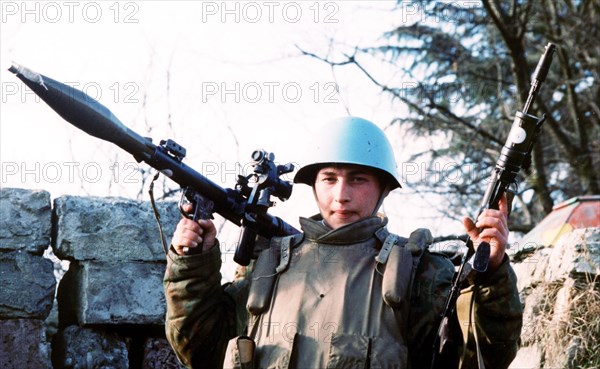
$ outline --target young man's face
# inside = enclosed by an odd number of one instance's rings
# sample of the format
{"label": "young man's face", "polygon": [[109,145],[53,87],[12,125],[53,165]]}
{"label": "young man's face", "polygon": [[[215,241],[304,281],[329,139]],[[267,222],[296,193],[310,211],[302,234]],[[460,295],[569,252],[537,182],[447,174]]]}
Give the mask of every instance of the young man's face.
{"label": "young man's face", "polygon": [[374,171],[364,167],[348,165],[322,168],[317,174],[314,187],[318,206],[321,214],[326,223],[334,229],[342,226],[373,215],[382,191],[380,182]]}

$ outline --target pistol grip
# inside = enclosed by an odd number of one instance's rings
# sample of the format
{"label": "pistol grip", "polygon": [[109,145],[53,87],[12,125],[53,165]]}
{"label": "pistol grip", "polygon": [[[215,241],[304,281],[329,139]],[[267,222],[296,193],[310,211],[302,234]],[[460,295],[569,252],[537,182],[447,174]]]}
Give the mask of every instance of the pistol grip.
{"label": "pistol grip", "polygon": [[[182,191],[182,192],[178,207],[182,215],[187,218],[196,221],[200,219],[212,219],[214,210],[214,202],[195,191],[187,188]],[[192,204],[193,208],[191,213],[185,212],[183,208],[186,199]],[[193,251],[187,248],[183,249],[184,254],[189,255],[200,252],[202,248],[198,248],[192,252]]]}

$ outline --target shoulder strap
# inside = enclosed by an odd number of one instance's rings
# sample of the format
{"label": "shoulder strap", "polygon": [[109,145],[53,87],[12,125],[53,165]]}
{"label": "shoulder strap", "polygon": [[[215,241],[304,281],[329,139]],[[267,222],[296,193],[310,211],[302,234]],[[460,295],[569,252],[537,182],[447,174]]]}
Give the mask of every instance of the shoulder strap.
{"label": "shoulder strap", "polygon": [[423,253],[433,242],[433,238],[429,229],[423,228],[419,228],[413,231],[409,237],[406,247],[411,253],[414,256],[420,257]]}
{"label": "shoulder strap", "polygon": [[400,237],[394,234],[388,233],[383,242],[383,244],[379,253],[375,258],[375,260],[378,264],[385,265],[394,246],[394,245],[399,244],[403,247],[407,240],[402,240],[405,242],[401,242]]}
{"label": "shoulder strap", "polygon": [[280,260],[279,265],[275,268],[276,273],[281,273],[285,271],[288,267],[291,260],[291,250],[293,246],[298,245],[302,241],[303,237],[303,233],[299,233],[294,235],[283,237],[280,242]]}
{"label": "shoulder strap", "polygon": [[479,369],[486,369],[481,349],[478,331],[475,322],[475,286],[472,285],[467,288],[462,290],[456,302],[456,310],[457,316],[463,336],[463,352],[461,356],[459,368],[472,367],[466,360],[470,340],[473,340],[475,347],[477,363]]}
{"label": "shoulder strap", "polygon": [[378,264],[385,264],[385,268],[382,283],[382,295],[384,300],[390,307],[398,309],[409,306],[413,281],[422,254],[433,241],[430,231],[427,229],[417,229],[411,233],[410,237],[406,240],[392,234],[387,236],[380,252],[376,258]]}
{"label": "shoulder strap", "polygon": [[429,229],[423,228],[419,228],[412,232],[406,245],[406,248],[410,251],[413,258],[413,262],[411,271],[411,275],[409,284],[409,288],[407,292],[407,299],[409,302],[411,298],[412,286],[415,278],[416,272],[418,267],[422,256],[429,247],[433,242],[433,238],[431,233]]}

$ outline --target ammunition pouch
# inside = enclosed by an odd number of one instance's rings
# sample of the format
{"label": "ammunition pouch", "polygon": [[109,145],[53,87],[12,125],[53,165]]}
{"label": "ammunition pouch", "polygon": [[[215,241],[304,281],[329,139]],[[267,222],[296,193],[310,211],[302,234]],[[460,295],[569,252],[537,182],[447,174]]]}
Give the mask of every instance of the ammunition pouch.
{"label": "ammunition pouch", "polygon": [[225,360],[223,367],[225,369],[254,369],[254,354],[256,346],[254,340],[246,336],[239,336],[230,340],[227,347]]}
{"label": "ammunition pouch", "polygon": [[303,238],[303,234],[298,234],[279,238],[272,238],[270,247],[260,253],[254,267],[247,305],[247,309],[251,314],[256,316],[261,314],[268,310],[275,282],[278,275],[287,269],[291,260],[291,254],[292,248],[300,243]]}

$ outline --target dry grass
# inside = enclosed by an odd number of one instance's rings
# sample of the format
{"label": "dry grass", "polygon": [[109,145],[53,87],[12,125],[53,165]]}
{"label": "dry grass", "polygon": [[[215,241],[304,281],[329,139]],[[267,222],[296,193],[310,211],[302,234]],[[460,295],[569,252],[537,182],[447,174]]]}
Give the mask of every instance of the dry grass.
{"label": "dry grass", "polygon": [[553,324],[552,320],[554,313],[555,304],[557,295],[563,283],[543,283],[536,286],[530,292],[532,296],[537,296],[536,300],[530,301],[533,311],[530,319],[534,321],[526,321],[521,337],[525,346],[529,346],[536,343],[541,343],[542,345],[551,340],[549,334],[551,330],[550,328]]}
{"label": "dry grass", "polygon": [[557,367],[573,369],[600,369],[600,315],[600,278],[587,276],[575,281],[543,284],[537,286],[541,297],[537,304],[535,314],[535,322],[531,322],[526,334],[523,338],[524,344],[529,345],[537,342],[543,350],[543,367]]}
{"label": "dry grass", "polygon": [[584,281],[575,283],[575,292],[571,304],[571,317],[569,321],[569,325],[566,333],[570,336],[580,341],[580,345],[577,350],[573,359],[573,367],[585,369],[600,369],[600,282],[597,275],[593,280],[589,277]]}

